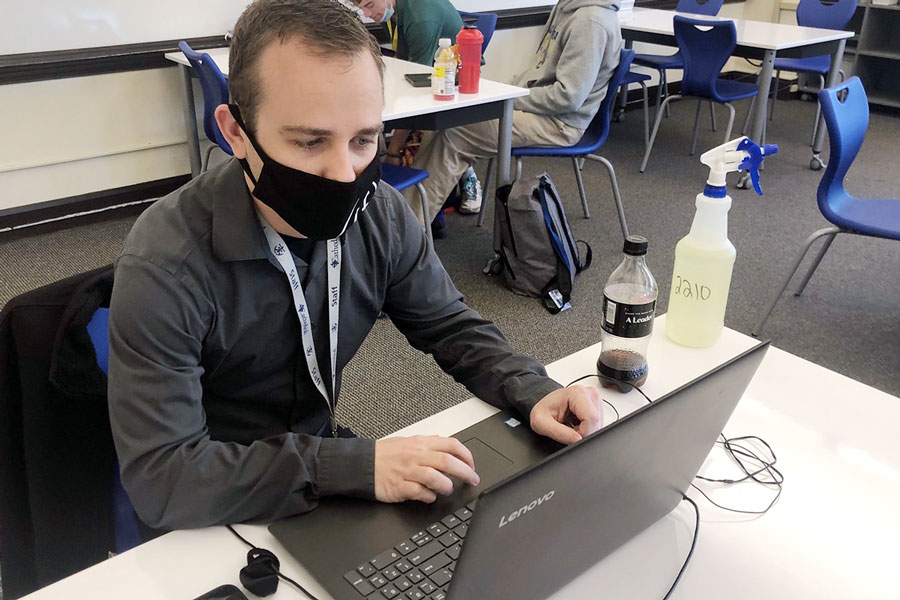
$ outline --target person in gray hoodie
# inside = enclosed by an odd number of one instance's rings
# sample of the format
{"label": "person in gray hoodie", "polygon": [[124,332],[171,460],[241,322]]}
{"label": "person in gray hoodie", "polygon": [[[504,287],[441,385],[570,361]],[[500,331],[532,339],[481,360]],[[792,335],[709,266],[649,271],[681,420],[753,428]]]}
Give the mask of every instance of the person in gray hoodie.
{"label": "person in gray hoodie", "polygon": [[[624,46],[617,14],[619,6],[619,0],[559,0],[551,14],[531,66],[513,79],[512,84],[530,89],[530,95],[516,99],[513,119],[512,146],[568,146],[577,142],[595,115],[607,92],[608,82],[619,61],[620,50]],[[423,182],[430,203],[429,215],[435,215],[472,160],[496,155],[498,142],[498,120],[492,120],[468,125],[438,132],[420,148],[413,167],[429,170],[430,177]],[[403,195],[421,219],[421,207],[417,189],[409,188]]]}

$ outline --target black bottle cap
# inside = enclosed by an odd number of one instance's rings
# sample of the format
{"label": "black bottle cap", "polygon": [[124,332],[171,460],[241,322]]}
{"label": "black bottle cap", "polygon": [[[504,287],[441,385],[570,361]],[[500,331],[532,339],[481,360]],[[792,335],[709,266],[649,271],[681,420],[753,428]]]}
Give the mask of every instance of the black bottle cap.
{"label": "black bottle cap", "polygon": [[648,241],[646,237],[635,235],[629,235],[626,239],[623,250],[625,254],[635,256],[641,256],[647,254],[648,245]]}

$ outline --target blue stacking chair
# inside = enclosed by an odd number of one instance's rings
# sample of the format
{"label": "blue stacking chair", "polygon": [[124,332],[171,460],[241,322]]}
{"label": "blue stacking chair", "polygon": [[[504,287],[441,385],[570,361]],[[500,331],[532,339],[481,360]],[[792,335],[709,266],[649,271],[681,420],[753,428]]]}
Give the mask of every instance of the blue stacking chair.
{"label": "blue stacking chair", "polygon": [[[750,83],[721,79],[718,76],[736,46],[736,29],[733,21],[713,21],[687,18],[676,14],[674,18],[674,34],[684,61],[684,75],[681,85],[681,94],[666,96],[662,108],[672,101],[688,96],[723,104],[729,108],[729,119],[724,141],[730,140],[735,114],[732,102],[757,96],[757,87]],[[663,110],[657,110],[655,122],[640,170],[644,173],[663,115]],[[690,155],[695,152],[702,103],[698,101]]]}
{"label": "blue stacking chair", "polygon": [[[635,54],[634,65],[652,69],[658,71],[659,77],[659,83],[657,93],[656,107],[657,113],[662,106],[662,100],[667,94],[667,70],[684,69],[684,60],[680,50],[673,55]],[[698,0],[679,0],[676,7],[677,12],[709,16],[716,16],[723,5],[724,0],[709,0],[702,2]],[[711,103],[710,105],[714,131],[715,129],[715,118]]]}
{"label": "blue stacking chair", "polygon": [[[214,115],[216,107],[229,102],[229,97],[226,79],[209,54],[196,52],[184,41],[180,41],[178,46],[191,65],[200,82],[203,94],[204,104],[203,127],[206,136],[228,155],[233,155],[232,150],[219,128]],[[201,166],[201,171],[205,171],[209,165],[209,160],[212,150],[217,146],[211,146],[207,151],[206,156]]]}
{"label": "blue stacking chair", "polygon": [[482,55],[483,57],[495,30],[498,18],[498,14],[488,13],[477,13],[458,11],[465,25],[475,25],[483,35]]}
{"label": "blue stacking chair", "polygon": [[[623,49],[620,53],[620,60],[609,81],[606,95],[597,113],[579,141],[575,145],[567,147],[517,147],[512,149],[512,156],[517,160],[517,169],[516,180],[522,177],[522,159],[527,156],[554,157],[571,157],[585,218],[589,218],[590,214],[581,174],[580,160],[585,158],[602,163],[609,173],[615,203],[624,239],[629,235],[615,172],[611,163],[603,157],[595,154],[603,145],[608,138],[612,109],[615,103],[616,93],[631,65],[635,54],[632,49]],[[488,189],[494,159],[490,159],[484,189]],[[483,223],[486,202],[483,202],[478,223],[480,227]]]}
{"label": "blue stacking chair", "polygon": [[844,182],[847,172],[861,148],[868,124],[869,111],[866,93],[859,78],[854,76],[844,83],[820,91],[818,97],[823,111],[830,142],[830,153],[829,162],[818,187],[817,200],[821,214],[833,225],[816,231],[809,236],[782,284],[753,331],[754,336],[759,334],[812,244],[820,237],[826,237],[823,244],[802,281],[795,295],[800,296],[837,234],[844,233],[896,240],[900,240],[900,199],[878,199],[854,197],[844,189]]}
{"label": "blue stacking chair", "polygon": [[[136,522],[133,506],[122,485],[119,470],[119,463],[115,460],[112,486],[113,506],[113,518],[116,548],[116,552],[120,553],[139,545],[143,541]],[[87,326],[87,332],[95,352],[98,366],[104,374],[108,375],[109,346],[108,341],[108,308],[102,307],[96,310]]]}
{"label": "blue stacking chair", "polygon": [[[797,7],[797,24],[803,26],[840,30],[845,28],[854,14],[859,0],[833,0],[828,4],[824,4],[819,0],[801,0]],[[771,94],[769,119],[773,119],[781,71],[813,74],[819,77],[819,89],[823,89],[825,85],[825,77],[829,72],[831,64],[831,56],[827,55],[805,58],[776,58],[774,64],[776,75],[775,82]],[[817,104],[817,111],[810,146],[814,143],[821,111],[821,107]]]}
{"label": "blue stacking chair", "polygon": [[[624,88],[626,94],[629,84],[636,83],[641,86],[643,95],[644,123],[644,137],[645,151],[649,141],[649,111],[647,82],[652,78],[648,75],[629,70],[625,75],[621,84],[620,88]],[[615,121],[623,121],[623,114],[620,112]],[[624,105],[621,110],[624,112]]]}
{"label": "blue stacking chair", "polygon": [[428,201],[426,192],[421,182],[429,177],[428,171],[414,168],[383,163],[382,168],[382,180],[390,185],[399,191],[402,191],[415,185],[420,194],[422,206],[424,224],[427,237],[433,242],[430,224],[431,220],[428,210]]}

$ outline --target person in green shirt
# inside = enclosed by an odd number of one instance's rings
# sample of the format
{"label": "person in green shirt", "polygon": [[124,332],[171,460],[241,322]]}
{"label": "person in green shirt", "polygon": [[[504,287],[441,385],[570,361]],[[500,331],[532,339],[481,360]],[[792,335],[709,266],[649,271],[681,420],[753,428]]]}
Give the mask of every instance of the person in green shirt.
{"label": "person in green shirt", "polygon": [[451,38],[451,43],[455,44],[456,35],[463,26],[462,18],[449,0],[351,0],[359,8],[364,16],[377,22],[387,23],[392,39],[392,46],[398,58],[430,66],[433,64],[434,56],[440,38]]}
{"label": "person in green shirt", "polygon": [[[386,24],[392,40],[392,47],[398,58],[430,66],[432,66],[440,38],[449,38],[454,45],[456,36],[463,26],[462,18],[449,0],[351,0],[361,11],[364,16],[377,22],[382,22]],[[401,164],[402,154],[409,138],[410,130],[395,129],[387,147],[387,155],[383,161],[394,164]]]}

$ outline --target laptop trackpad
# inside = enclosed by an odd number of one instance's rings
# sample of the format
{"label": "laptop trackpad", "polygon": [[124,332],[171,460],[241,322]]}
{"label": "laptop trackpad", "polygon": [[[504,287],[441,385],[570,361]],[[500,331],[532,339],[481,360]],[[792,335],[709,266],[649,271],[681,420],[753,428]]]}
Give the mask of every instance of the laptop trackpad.
{"label": "laptop trackpad", "polygon": [[[484,489],[499,481],[510,474],[513,461],[498,452],[477,438],[472,438],[463,442],[473,455],[476,470],[481,480],[479,488]],[[457,483],[453,482],[455,488]]]}

